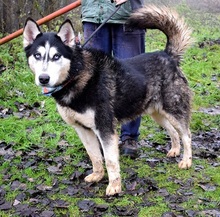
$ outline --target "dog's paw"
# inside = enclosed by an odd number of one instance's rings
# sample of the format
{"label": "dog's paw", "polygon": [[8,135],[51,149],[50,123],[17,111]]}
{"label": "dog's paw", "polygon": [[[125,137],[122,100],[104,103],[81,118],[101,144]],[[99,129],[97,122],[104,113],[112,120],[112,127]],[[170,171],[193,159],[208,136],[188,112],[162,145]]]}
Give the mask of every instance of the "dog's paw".
{"label": "dog's paw", "polygon": [[117,194],[121,192],[121,180],[122,179],[118,178],[115,180],[110,182],[106,190],[106,195],[109,196]]}
{"label": "dog's paw", "polygon": [[104,171],[100,172],[94,172],[91,174],[85,177],[84,180],[87,182],[99,182],[104,176]]}
{"label": "dog's paw", "polygon": [[167,157],[175,157],[180,155],[180,148],[171,148],[167,154]]}
{"label": "dog's paw", "polygon": [[192,159],[187,159],[189,160],[184,160],[180,161],[178,165],[180,169],[189,169],[191,167],[192,163]]}

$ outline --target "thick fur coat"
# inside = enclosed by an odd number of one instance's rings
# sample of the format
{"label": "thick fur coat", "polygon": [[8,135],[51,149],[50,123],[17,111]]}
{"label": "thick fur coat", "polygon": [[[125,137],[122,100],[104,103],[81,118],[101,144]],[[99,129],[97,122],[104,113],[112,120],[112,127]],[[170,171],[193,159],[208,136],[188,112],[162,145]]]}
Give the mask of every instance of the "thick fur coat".
{"label": "thick fur coat", "polygon": [[106,190],[106,195],[112,195],[121,192],[121,185],[118,144],[118,137],[116,131],[117,122],[124,122],[144,114],[148,114],[161,126],[166,129],[171,139],[172,147],[166,156],[174,157],[180,154],[180,138],[183,144],[183,157],[179,164],[179,168],[188,168],[192,165],[191,136],[189,127],[191,106],[191,93],[186,79],[180,68],[180,63],[185,50],[191,42],[190,36],[191,32],[182,19],[173,11],[166,7],[145,6],[131,15],[127,22],[128,27],[137,28],[160,29],[167,37],[166,50],[142,54],[132,58],[123,60],[118,60],[97,50],[80,48],[74,45],[75,32],[70,21],[64,22],[57,33],[42,33],[36,22],[31,19],[27,19],[24,29],[24,45],[28,63],[35,76],[35,81],[37,85],[42,87],[44,94],[51,94],[57,104],[58,111],[66,123],[74,127],[86,149],[93,166],[93,173],[84,178],[86,182],[96,182],[102,179],[104,175],[103,156],[100,150],[100,145],[103,150],[109,180],[109,184]]}

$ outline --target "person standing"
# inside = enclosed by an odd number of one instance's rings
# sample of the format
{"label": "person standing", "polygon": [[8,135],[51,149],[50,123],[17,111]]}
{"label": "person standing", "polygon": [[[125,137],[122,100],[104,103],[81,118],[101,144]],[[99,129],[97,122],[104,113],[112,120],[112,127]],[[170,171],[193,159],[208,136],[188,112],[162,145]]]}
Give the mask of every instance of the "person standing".
{"label": "person standing", "polygon": [[[145,29],[135,29],[127,28],[125,23],[131,12],[143,6],[143,0],[115,0],[113,4],[110,0],[81,0],[82,12],[82,20],[83,26],[84,40],[86,41],[90,36],[100,25],[104,21],[109,17],[112,12],[116,10],[116,6],[123,3],[118,11],[108,20],[106,24],[101,27],[96,33],[88,42],[85,47],[98,49],[119,59],[130,58],[145,52]],[[132,158],[136,158],[138,153],[137,144],[138,138],[140,134],[139,132],[139,128],[141,120],[141,117],[134,120],[122,125],[120,139],[121,139],[120,150],[122,155],[130,156]]]}

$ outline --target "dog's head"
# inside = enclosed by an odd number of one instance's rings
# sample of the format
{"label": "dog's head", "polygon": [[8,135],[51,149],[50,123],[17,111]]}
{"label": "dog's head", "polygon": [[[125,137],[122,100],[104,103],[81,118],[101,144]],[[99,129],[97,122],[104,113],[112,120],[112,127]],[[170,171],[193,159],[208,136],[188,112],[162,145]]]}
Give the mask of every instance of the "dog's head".
{"label": "dog's head", "polygon": [[42,33],[38,25],[35,21],[30,18],[28,18],[25,24],[23,34],[23,42],[29,66],[35,75],[35,81],[38,86],[52,88],[56,87],[64,82],[67,78],[70,67],[70,63],[72,51],[72,47],[74,46],[75,42],[75,33],[72,25],[70,21],[66,20],[60,27],[59,31],[56,33]]}

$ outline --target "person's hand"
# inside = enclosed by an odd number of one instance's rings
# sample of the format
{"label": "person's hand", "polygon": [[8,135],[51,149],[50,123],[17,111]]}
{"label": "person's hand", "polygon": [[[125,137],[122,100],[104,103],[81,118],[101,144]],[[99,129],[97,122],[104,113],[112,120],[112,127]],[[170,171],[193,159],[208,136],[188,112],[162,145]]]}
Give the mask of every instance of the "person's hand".
{"label": "person's hand", "polygon": [[126,2],[128,0],[113,0],[111,1],[116,3],[116,6],[120,5]]}

